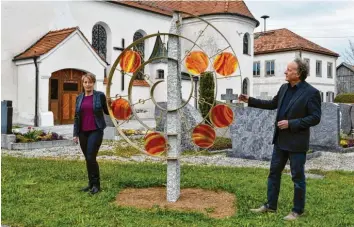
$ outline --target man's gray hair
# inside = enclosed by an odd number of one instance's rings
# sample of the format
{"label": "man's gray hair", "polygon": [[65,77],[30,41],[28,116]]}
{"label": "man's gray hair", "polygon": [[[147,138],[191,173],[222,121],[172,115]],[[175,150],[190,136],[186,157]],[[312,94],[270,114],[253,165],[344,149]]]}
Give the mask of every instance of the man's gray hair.
{"label": "man's gray hair", "polygon": [[308,75],[309,71],[309,67],[307,63],[303,60],[299,58],[297,58],[293,61],[297,64],[297,67],[298,65],[297,72],[300,76],[300,80],[303,81],[305,81]]}

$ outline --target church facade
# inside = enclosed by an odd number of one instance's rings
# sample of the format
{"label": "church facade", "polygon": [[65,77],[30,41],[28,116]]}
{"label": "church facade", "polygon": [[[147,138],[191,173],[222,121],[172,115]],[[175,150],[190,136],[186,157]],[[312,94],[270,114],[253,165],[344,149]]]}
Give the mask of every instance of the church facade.
{"label": "church facade", "polygon": [[[179,9],[207,20],[220,31],[228,41],[238,60],[239,66],[237,74],[242,76],[218,81],[218,88],[217,100],[230,87],[234,93],[241,93],[243,81],[248,85],[242,89],[252,95],[253,38],[253,32],[259,23],[253,16],[243,1],[216,1],[194,2],[177,1],[173,2],[117,1],[104,2],[100,1],[72,1],[68,2],[2,2],[2,100],[12,100],[14,109],[14,123],[29,125],[50,126],[57,124],[69,124],[73,122],[75,98],[82,91],[81,76],[88,72],[93,73],[97,80],[95,89],[106,92],[107,77],[115,61],[123,49],[139,38],[152,34],[169,32],[173,9]],[[199,20],[192,17],[185,17],[182,21],[182,36],[195,40],[203,33],[199,46],[209,54],[210,49],[221,50],[226,40],[212,37],[215,32]],[[143,56],[143,61],[147,61],[157,50],[165,48],[167,41],[165,36],[153,36],[138,47]],[[110,96],[127,96],[130,77],[122,75],[120,71],[116,69],[112,80]],[[166,62],[160,61],[145,66],[144,73],[153,83],[162,79],[166,80],[168,75]],[[139,79],[132,81],[133,104],[150,96],[151,84]],[[154,104],[150,101],[135,106],[140,117],[152,118],[154,113]],[[166,101],[167,93],[165,82],[163,82],[156,91],[155,97],[156,101]],[[183,81],[183,98],[186,99],[190,93],[191,81]],[[191,44],[183,44],[183,54]]]}

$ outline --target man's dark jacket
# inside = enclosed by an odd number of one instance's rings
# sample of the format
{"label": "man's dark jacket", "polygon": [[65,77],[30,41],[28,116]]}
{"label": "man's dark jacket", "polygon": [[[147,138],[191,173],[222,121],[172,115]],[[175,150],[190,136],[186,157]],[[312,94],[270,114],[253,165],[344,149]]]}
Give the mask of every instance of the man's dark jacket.
{"label": "man's dark jacket", "polygon": [[272,100],[261,100],[250,97],[248,103],[248,107],[253,107],[272,110],[277,109],[277,116],[275,122],[275,127],[273,137],[273,144],[277,144],[280,149],[295,152],[305,152],[309,150],[310,127],[319,124],[321,117],[321,97],[319,91],[308,83],[304,81],[298,84],[298,88],[296,92],[293,96],[285,110],[285,115],[290,127],[282,130],[278,128],[277,123],[280,108],[285,94],[288,88],[288,83],[282,85],[277,94]]}
{"label": "man's dark jacket", "polygon": [[[109,114],[106,102],[106,98],[104,93],[99,91],[94,90],[93,93],[93,107],[95,122],[97,129],[99,129],[104,130],[106,127],[106,123],[104,119],[104,113],[108,115]],[[74,122],[74,126],[73,135],[74,137],[78,137],[81,127],[81,112],[80,114],[81,109],[81,105],[84,97],[84,93],[82,93],[77,96],[76,101],[75,113]]]}

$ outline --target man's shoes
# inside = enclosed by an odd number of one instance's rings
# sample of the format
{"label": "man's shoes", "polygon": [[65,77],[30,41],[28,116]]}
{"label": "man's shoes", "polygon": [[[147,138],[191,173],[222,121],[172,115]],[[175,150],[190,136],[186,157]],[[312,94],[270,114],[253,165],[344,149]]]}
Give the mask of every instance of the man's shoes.
{"label": "man's shoes", "polygon": [[90,189],[91,191],[92,185],[89,185],[81,189],[81,191],[86,192],[88,192]]}
{"label": "man's shoes", "polygon": [[94,185],[90,191],[91,194],[95,194],[99,192],[100,190],[100,188],[98,186]]}
{"label": "man's shoes", "polygon": [[284,216],[284,220],[288,221],[292,221],[297,219],[303,214],[298,214],[298,213],[291,211],[293,212],[290,212],[285,218]]}
{"label": "man's shoes", "polygon": [[267,205],[264,205],[259,208],[255,209],[250,209],[251,212],[258,213],[262,213],[271,212],[273,213],[277,211],[272,209],[271,209],[266,206]]}

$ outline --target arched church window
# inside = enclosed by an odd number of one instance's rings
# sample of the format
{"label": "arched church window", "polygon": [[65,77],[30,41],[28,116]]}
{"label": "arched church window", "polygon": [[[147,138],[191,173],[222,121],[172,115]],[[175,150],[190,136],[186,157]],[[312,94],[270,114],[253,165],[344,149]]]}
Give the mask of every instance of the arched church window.
{"label": "arched church window", "polygon": [[249,45],[249,35],[250,34],[246,33],[243,38],[243,54],[250,54]]}
{"label": "arched church window", "polygon": [[97,24],[93,27],[92,32],[92,45],[93,47],[103,59],[106,59],[107,51],[107,34],[105,29],[102,25],[98,24]]}
{"label": "arched church window", "polygon": [[[142,42],[138,43],[133,47],[134,51],[137,51],[140,55],[142,59],[141,60],[143,64],[144,60],[144,57],[145,45],[143,40]],[[135,31],[133,38],[133,42],[137,41],[139,39],[144,37],[142,33],[138,31],[136,33]],[[137,74],[137,79],[143,80],[144,78],[144,68],[142,68]]]}

